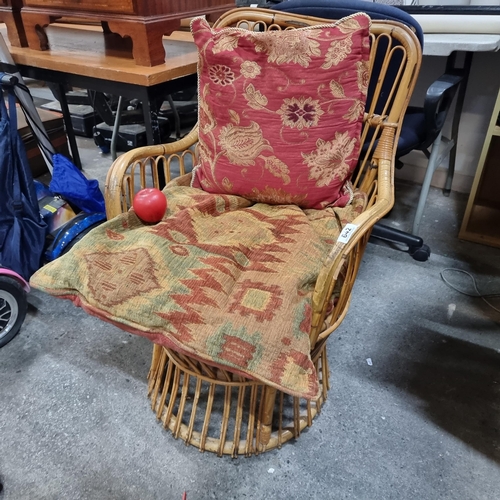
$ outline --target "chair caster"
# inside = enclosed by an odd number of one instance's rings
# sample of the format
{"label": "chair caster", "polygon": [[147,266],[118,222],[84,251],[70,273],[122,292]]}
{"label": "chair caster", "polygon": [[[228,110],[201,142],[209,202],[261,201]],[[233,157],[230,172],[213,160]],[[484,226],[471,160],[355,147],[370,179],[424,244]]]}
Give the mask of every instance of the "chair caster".
{"label": "chair caster", "polygon": [[430,247],[425,244],[420,245],[422,246],[414,247],[409,247],[408,252],[413,259],[420,262],[424,262],[427,261],[430,256],[431,252]]}
{"label": "chair caster", "polygon": [[[401,250],[409,253],[412,258],[418,261],[423,262],[427,261],[431,253],[430,247],[424,243],[422,238],[409,233],[404,232],[398,229],[378,223],[374,225],[371,236],[394,243],[404,245],[405,249],[401,248]],[[405,250],[407,246],[409,250]]]}

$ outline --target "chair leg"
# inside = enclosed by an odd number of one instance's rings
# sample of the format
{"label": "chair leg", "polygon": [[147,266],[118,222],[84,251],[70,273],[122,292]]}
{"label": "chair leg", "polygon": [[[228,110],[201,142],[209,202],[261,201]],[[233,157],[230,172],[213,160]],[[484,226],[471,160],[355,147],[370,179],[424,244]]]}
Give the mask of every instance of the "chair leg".
{"label": "chair leg", "polygon": [[203,451],[235,456],[242,455],[249,456],[278,448],[288,441],[299,437],[302,430],[311,426],[325,401],[329,374],[324,343],[313,355],[313,361],[321,381],[323,392],[316,401],[305,401],[295,397],[287,397],[281,392],[260,382],[242,377],[174,352],[154,344],[149,380],[148,396],[151,400],[151,408],[164,427],[170,430],[175,438],[179,438]]}
{"label": "chair leg", "polygon": [[408,246],[408,252],[413,259],[423,262],[427,261],[431,252],[429,246],[424,243],[422,238],[414,235],[380,223],[376,223],[373,227],[371,235],[372,237],[377,238],[391,242],[400,243]]}
{"label": "chair leg", "polygon": [[[447,176],[444,188],[443,189],[443,195],[448,197],[450,194],[454,175],[455,167],[455,161],[450,159],[450,163],[449,163]],[[456,145],[454,145],[454,148],[456,148]]]}
{"label": "chair leg", "polygon": [[150,396],[156,380],[158,375],[157,374],[158,369],[162,355],[163,350],[162,347],[156,344],[153,344],[153,348],[151,366],[148,375],[148,396]]}
{"label": "chair leg", "polygon": [[422,217],[432,178],[436,169],[439,165],[438,158],[442,135],[442,131],[435,140],[432,146],[432,149],[421,191],[413,224],[412,235],[418,235],[420,223]]}
{"label": "chair leg", "polygon": [[265,450],[270,441],[272,430],[272,421],[277,391],[276,389],[268,386],[266,386],[262,395],[262,403],[260,411],[259,427],[257,435],[257,448],[259,452]]}

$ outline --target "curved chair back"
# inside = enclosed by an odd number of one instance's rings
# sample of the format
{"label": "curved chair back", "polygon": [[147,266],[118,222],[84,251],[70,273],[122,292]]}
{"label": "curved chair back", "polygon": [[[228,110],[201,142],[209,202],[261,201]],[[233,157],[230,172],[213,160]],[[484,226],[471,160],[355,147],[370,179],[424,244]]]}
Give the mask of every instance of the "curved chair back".
{"label": "curved chair back", "polygon": [[[363,0],[285,0],[272,8],[278,11],[328,19],[339,19],[357,12],[365,12],[373,21],[389,21],[401,23],[410,28],[417,37],[422,49],[423,46],[423,32],[418,22],[410,15],[398,8],[388,5],[370,2]],[[385,104],[385,100],[390,95],[392,80],[396,78],[402,62],[401,53],[395,54],[389,64],[385,57],[387,47],[377,46],[377,51],[373,60],[372,74],[379,75],[383,67],[387,74],[384,78],[385,83],[380,92],[375,98],[374,90],[375,81],[373,77],[368,90],[367,102],[368,106],[376,98],[377,102],[376,113],[382,114]],[[398,43],[394,40],[393,45]]]}
{"label": "curved chair back", "polygon": [[354,12],[365,12],[374,20],[385,20],[403,23],[407,26],[414,32],[418,39],[422,48],[424,43],[423,31],[419,23],[411,15],[400,9],[389,5],[361,0],[285,0],[273,7],[274,10],[329,19],[338,19],[350,15]]}
{"label": "curved chair back", "polygon": [[[464,75],[463,70],[452,70],[443,75],[429,87],[423,106],[411,107],[406,114],[396,154],[398,169],[404,164],[398,159],[414,150],[421,150],[429,159],[426,176],[422,188],[411,234],[395,230],[391,228],[379,225],[374,233],[384,239],[406,244],[411,256],[418,260],[427,260],[430,251],[420,238],[415,237],[419,231],[420,220],[431,181],[434,172],[448,152],[450,152],[449,168],[444,193],[449,193],[453,179],[456,136],[450,140],[442,138],[442,129],[455,95],[462,81]],[[388,20],[403,23],[414,32],[423,48],[424,41],[422,28],[413,17],[401,9],[393,6],[362,0],[285,0],[272,7],[279,11],[303,15],[310,15],[333,19],[337,19],[361,11],[369,15],[372,20]],[[376,56],[374,61],[375,71],[383,64],[384,54]],[[398,72],[398,64],[392,63],[388,69],[389,75]],[[373,98],[372,89],[369,89],[368,102]],[[438,156],[442,140],[446,145]],[[433,154],[427,150],[432,146]],[[382,95],[387,91],[384,87]],[[425,246],[424,252],[419,250]]]}
{"label": "curved chair back", "polygon": [[[364,125],[361,138],[362,148],[357,174],[353,181],[354,186],[366,192],[370,191],[369,186],[374,178],[369,172],[370,167],[383,156],[391,162],[394,157],[403,118],[419,72],[421,57],[420,45],[412,30],[397,22],[389,21],[372,21],[371,34],[370,75]],[[325,19],[295,14],[277,10],[247,9],[240,8],[229,12],[219,18],[214,27],[237,26],[255,30],[274,29],[287,29],[325,23]],[[386,196],[391,208],[394,201],[391,182],[390,192],[380,191],[384,186],[378,182],[378,197]],[[277,6],[286,5],[293,6],[301,2],[291,0]],[[354,13],[352,7],[347,15]],[[336,18],[342,17],[342,10]],[[357,3],[368,4],[368,2],[360,1]],[[319,12],[311,7],[311,12]],[[385,140],[380,140],[385,133]]]}

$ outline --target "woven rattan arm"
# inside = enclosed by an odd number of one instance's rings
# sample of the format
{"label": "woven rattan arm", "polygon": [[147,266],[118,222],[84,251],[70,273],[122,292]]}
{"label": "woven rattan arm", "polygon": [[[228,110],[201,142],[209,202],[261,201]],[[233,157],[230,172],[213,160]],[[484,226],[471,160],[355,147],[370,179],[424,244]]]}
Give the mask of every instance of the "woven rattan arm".
{"label": "woven rattan arm", "polygon": [[[389,125],[385,127],[371,163],[365,175],[369,183],[362,182],[363,190],[369,195],[368,208],[351,222],[354,229],[347,242],[336,241],[317,278],[312,300],[312,322],[310,336],[312,350],[318,342],[323,341],[335,330],[345,317],[348,309],[352,290],[364,251],[374,224],[390,211],[394,203],[394,188],[393,184],[394,162],[394,143],[396,139],[395,128]],[[326,322],[326,318],[331,306],[331,298],[341,272],[344,275],[338,299],[333,312]]]}
{"label": "woven rattan arm", "polygon": [[[158,158],[168,158],[172,155],[178,156],[190,151],[190,149],[198,142],[198,129],[196,126],[190,133],[180,140],[175,142],[164,144],[141,147],[128,152],[120,156],[112,165],[107,175],[105,187],[105,192],[106,212],[108,220],[128,210],[130,203],[126,202],[127,193],[125,192],[126,180],[126,176],[130,175],[130,170],[134,164],[150,159],[154,164]],[[172,176],[170,170],[170,162],[162,162],[162,167],[167,170],[166,180],[170,180]],[[153,174],[153,181],[155,185],[159,184],[157,172]]]}

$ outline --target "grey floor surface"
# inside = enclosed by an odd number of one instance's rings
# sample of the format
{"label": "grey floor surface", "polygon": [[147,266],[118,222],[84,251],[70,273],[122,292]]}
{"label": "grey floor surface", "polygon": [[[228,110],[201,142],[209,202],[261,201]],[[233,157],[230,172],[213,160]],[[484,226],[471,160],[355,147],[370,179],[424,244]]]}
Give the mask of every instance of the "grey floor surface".
{"label": "grey floor surface", "polygon": [[[323,411],[312,426],[296,441],[257,457],[233,459],[204,454],[174,438],[158,423],[146,397],[146,379],[151,355],[151,343],[89,316],[69,303],[34,291],[30,296],[29,313],[20,334],[0,351],[0,480],[3,484],[2,500],[55,499],[180,499],[186,490],[188,500],[217,499],[421,499],[492,500],[500,498],[500,315],[478,298],[467,297],[446,286],[439,275],[444,268],[456,268],[472,272],[482,293],[500,293],[500,250],[456,239],[467,196],[455,194],[446,199],[437,188],[431,190],[421,234],[434,251],[429,261],[421,263],[384,244],[369,243],[354,291],[350,310],[341,327],[328,339],[332,386]],[[418,193],[414,185],[397,184],[397,207],[390,215],[392,225],[408,228]],[[111,161],[97,151],[91,140],[79,139],[86,174],[102,180]],[[472,290],[464,275],[451,274],[449,278],[458,286]],[[500,308],[500,299],[491,300]]]}

